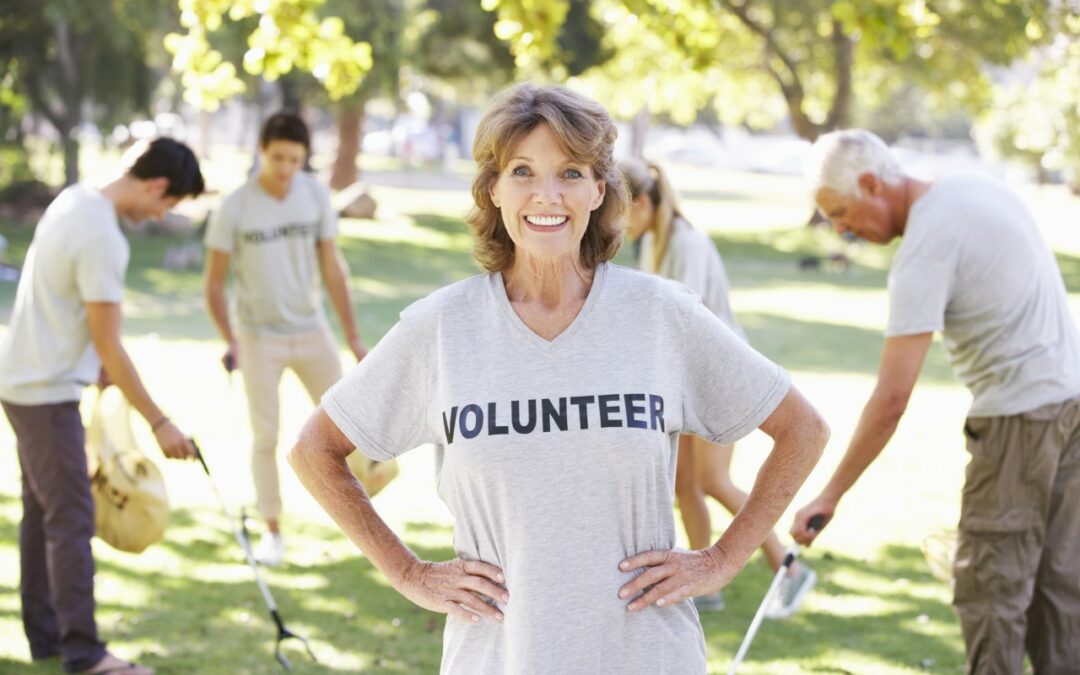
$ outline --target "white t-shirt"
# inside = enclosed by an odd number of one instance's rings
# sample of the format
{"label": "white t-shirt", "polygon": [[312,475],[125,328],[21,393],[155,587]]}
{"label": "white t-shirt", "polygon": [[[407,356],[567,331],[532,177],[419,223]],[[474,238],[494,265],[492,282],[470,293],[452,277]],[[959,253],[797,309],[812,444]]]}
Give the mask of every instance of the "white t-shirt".
{"label": "white t-shirt", "polygon": [[[745,334],[735,318],[729,302],[730,285],[721,256],[712,241],[706,233],[695,228],[685,220],[677,219],[674,224],[667,250],[656,273],[667,278],[678,281],[697,293],[707,307],[745,340]],[[647,232],[642,236],[641,261],[652,261],[654,243],[653,232]]]}
{"label": "white t-shirt", "polygon": [[544,340],[525,326],[508,301],[501,273],[480,275],[446,287],[412,305],[372,352],[322,398],[323,409],[352,442],[373,460],[387,460],[424,443],[435,444],[438,492],[455,518],[454,547],[459,558],[483,560],[502,568],[511,597],[503,623],[467,623],[449,616],[445,627],[442,672],[473,675],[515,673],[705,673],[704,637],[692,601],[631,614],[616,593],[633,575],[619,571],[618,563],[630,554],[674,547],[676,536],[672,507],[678,435],[689,431],[721,443],[732,443],[762,424],[790,388],[788,375],[737,337],[684,286],[608,263],[598,266],[589,296],[573,323],[553,341]]}
{"label": "white t-shirt", "polygon": [[205,247],[229,253],[234,277],[235,307],[239,328],[259,335],[287,335],[303,333],[317,328],[324,323],[321,300],[317,243],[337,236],[337,216],[330,203],[328,191],[308,173],[298,172],[294,178],[284,199],[279,201],[260,188],[256,175],[227,197],[211,217],[205,235]]}
{"label": "white t-shirt", "polygon": [[0,345],[0,399],[22,405],[39,405],[79,400],[84,386],[98,381],[100,361],[92,344],[85,308],[87,302],[120,303],[123,299],[125,275],[129,259],[129,245],[119,226],[114,205],[94,187],[78,183],[66,189],[50,204],[36,228],[19,283],[9,329]]}
{"label": "white t-shirt", "polygon": [[958,175],[939,180],[913,205],[889,275],[890,315],[885,335],[896,336],[941,331],[955,373],[974,395],[970,416],[1001,416],[1017,414],[1080,394],[1080,337],[1067,305],[1065,288],[1055,258],[1041,236],[1034,218],[1021,199],[999,182],[977,175]]}

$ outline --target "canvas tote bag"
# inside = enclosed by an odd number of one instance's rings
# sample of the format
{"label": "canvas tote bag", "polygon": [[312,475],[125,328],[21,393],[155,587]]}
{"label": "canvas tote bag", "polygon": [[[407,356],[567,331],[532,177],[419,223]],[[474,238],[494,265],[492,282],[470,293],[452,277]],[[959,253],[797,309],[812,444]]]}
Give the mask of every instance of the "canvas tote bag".
{"label": "canvas tote bag", "polygon": [[373,497],[377,494],[399,474],[399,467],[396,459],[379,462],[370,459],[357,449],[345,458],[350,468],[364,487],[369,497]]}
{"label": "canvas tote bag", "polygon": [[163,538],[169,515],[168,501],[165,483],[159,468],[138,448],[131,426],[131,407],[117,387],[113,386],[100,391],[94,405],[91,421],[87,429],[87,455],[95,513],[96,534],[117,550],[139,553]]}

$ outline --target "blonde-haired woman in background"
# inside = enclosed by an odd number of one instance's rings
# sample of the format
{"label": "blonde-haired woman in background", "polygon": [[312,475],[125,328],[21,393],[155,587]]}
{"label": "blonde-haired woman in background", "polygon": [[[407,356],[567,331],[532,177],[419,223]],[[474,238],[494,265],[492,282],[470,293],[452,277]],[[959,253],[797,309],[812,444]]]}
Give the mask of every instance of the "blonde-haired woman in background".
{"label": "blonde-haired woman in background", "polygon": [[[729,303],[729,283],[721,256],[706,233],[693,227],[682,213],[673,186],[661,167],[651,162],[630,158],[619,162],[632,198],[628,222],[628,238],[640,243],[640,266],[645,271],[681,282],[700,296],[705,306],[739,337],[746,341],[746,335],[735,319]],[[691,549],[700,549],[711,541],[711,522],[705,497],[710,495],[734,515],[745,503],[748,495],[731,481],[730,466],[734,445],[719,445],[696,436],[682,435],[680,439],[676,477],[676,498]],[[816,581],[816,573],[796,560],[767,614],[770,618],[786,618],[795,612]],[[770,566],[776,571],[782,563],[785,552],[774,532],[770,532],[762,547]],[[699,610],[720,610],[725,605],[719,592],[694,598]]]}

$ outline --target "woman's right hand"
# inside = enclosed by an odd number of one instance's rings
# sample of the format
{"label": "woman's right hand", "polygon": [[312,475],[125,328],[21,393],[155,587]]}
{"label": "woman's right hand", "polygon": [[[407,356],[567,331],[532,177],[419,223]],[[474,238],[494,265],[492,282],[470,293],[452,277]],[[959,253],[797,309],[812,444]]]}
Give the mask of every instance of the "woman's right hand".
{"label": "woman's right hand", "polygon": [[401,577],[396,589],[414,603],[429,610],[448,614],[469,622],[480,622],[484,617],[501,622],[504,616],[496,607],[484,601],[478,594],[483,594],[504,604],[509,602],[509,593],[503,585],[505,580],[502,571],[496,566],[480,561],[456,559],[447,562],[413,561]]}

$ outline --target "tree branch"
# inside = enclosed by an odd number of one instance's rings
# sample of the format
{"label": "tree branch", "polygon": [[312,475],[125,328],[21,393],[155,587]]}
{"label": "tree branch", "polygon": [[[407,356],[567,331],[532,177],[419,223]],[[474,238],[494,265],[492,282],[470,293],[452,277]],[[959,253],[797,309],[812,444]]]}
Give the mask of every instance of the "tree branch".
{"label": "tree branch", "polygon": [[853,93],[852,86],[853,51],[853,42],[848,36],[844,34],[842,24],[834,19],[832,23],[832,31],[831,40],[834,47],[835,60],[834,64],[835,70],[836,89],[833,101],[824,126],[828,129],[833,129],[847,126],[850,122]]}
{"label": "tree branch", "polygon": [[813,140],[821,133],[821,127],[810,120],[801,107],[805,98],[805,91],[794,61],[781,47],[772,29],[763,25],[750,16],[747,2],[738,4],[730,0],[718,0],[719,4],[733,14],[752,32],[760,36],[764,41],[766,52],[776,57],[783,65],[786,76],[775,68],[766,57],[764,66],[768,72],[777,82],[788,106],[793,128],[799,136],[808,140]]}
{"label": "tree branch", "polygon": [[[755,21],[749,14],[747,3],[737,4],[729,0],[719,0],[720,4],[738,18],[748,29],[762,37],[768,50],[782,62],[788,75],[787,80],[782,80],[784,86],[795,94],[800,101],[805,97],[804,90],[795,63],[784,51],[779,44],[772,30]],[[774,75],[780,75],[774,71]]]}

